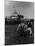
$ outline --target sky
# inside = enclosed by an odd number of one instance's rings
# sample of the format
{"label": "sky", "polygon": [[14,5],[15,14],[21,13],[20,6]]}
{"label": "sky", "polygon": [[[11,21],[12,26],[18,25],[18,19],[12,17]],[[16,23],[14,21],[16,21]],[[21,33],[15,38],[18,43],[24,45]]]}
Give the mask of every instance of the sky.
{"label": "sky", "polygon": [[17,11],[17,13],[22,15],[26,18],[34,18],[34,3],[32,2],[23,2],[15,1],[5,0],[5,16],[12,16],[15,10]]}

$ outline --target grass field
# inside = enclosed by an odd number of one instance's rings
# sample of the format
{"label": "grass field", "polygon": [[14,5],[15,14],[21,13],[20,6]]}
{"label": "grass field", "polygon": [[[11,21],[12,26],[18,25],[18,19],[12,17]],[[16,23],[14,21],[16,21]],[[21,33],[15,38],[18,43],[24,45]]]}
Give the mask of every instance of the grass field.
{"label": "grass field", "polygon": [[[34,43],[34,37],[30,38],[32,39],[25,38],[22,36],[23,37],[19,36],[19,35],[16,31],[18,25],[5,25],[5,42],[6,46],[8,43],[8,45],[11,44],[15,45],[13,44],[21,44],[19,43],[24,44],[28,43],[29,44]],[[33,32],[34,30],[33,25],[32,27]]]}

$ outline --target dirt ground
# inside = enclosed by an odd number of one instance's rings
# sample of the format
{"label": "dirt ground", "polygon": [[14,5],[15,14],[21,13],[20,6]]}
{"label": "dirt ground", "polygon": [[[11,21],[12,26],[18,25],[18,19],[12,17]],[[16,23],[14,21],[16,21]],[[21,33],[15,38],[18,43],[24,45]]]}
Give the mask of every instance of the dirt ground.
{"label": "dirt ground", "polygon": [[[30,38],[24,38],[24,36],[19,36],[19,35],[16,31],[18,25],[5,25],[5,43],[6,45],[10,45],[21,44],[29,44],[34,43],[34,36],[33,37],[29,39]],[[34,28],[34,27],[32,25],[32,29],[34,35]]]}

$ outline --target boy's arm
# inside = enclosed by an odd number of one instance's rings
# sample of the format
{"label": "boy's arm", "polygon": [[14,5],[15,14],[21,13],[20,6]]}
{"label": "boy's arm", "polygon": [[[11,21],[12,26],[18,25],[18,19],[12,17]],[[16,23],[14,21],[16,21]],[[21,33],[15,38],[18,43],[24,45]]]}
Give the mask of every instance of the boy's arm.
{"label": "boy's arm", "polygon": [[17,28],[17,31],[20,30],[21,25],[19,24]]}

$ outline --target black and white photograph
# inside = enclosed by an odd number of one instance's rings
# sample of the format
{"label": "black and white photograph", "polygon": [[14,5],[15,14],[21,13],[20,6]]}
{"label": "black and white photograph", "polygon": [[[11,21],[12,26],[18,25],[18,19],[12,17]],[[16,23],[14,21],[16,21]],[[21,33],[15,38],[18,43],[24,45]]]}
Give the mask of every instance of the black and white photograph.
{"label": "black and white photograph", "polygon": [[4,8],[5,18],[5,45],[19,45],[24,44],[22,45],[27,44],[34,44],[34,2],[29,2],[19,1],[15,1],[5,0],[4,2],[4,6],[5,10]]}

